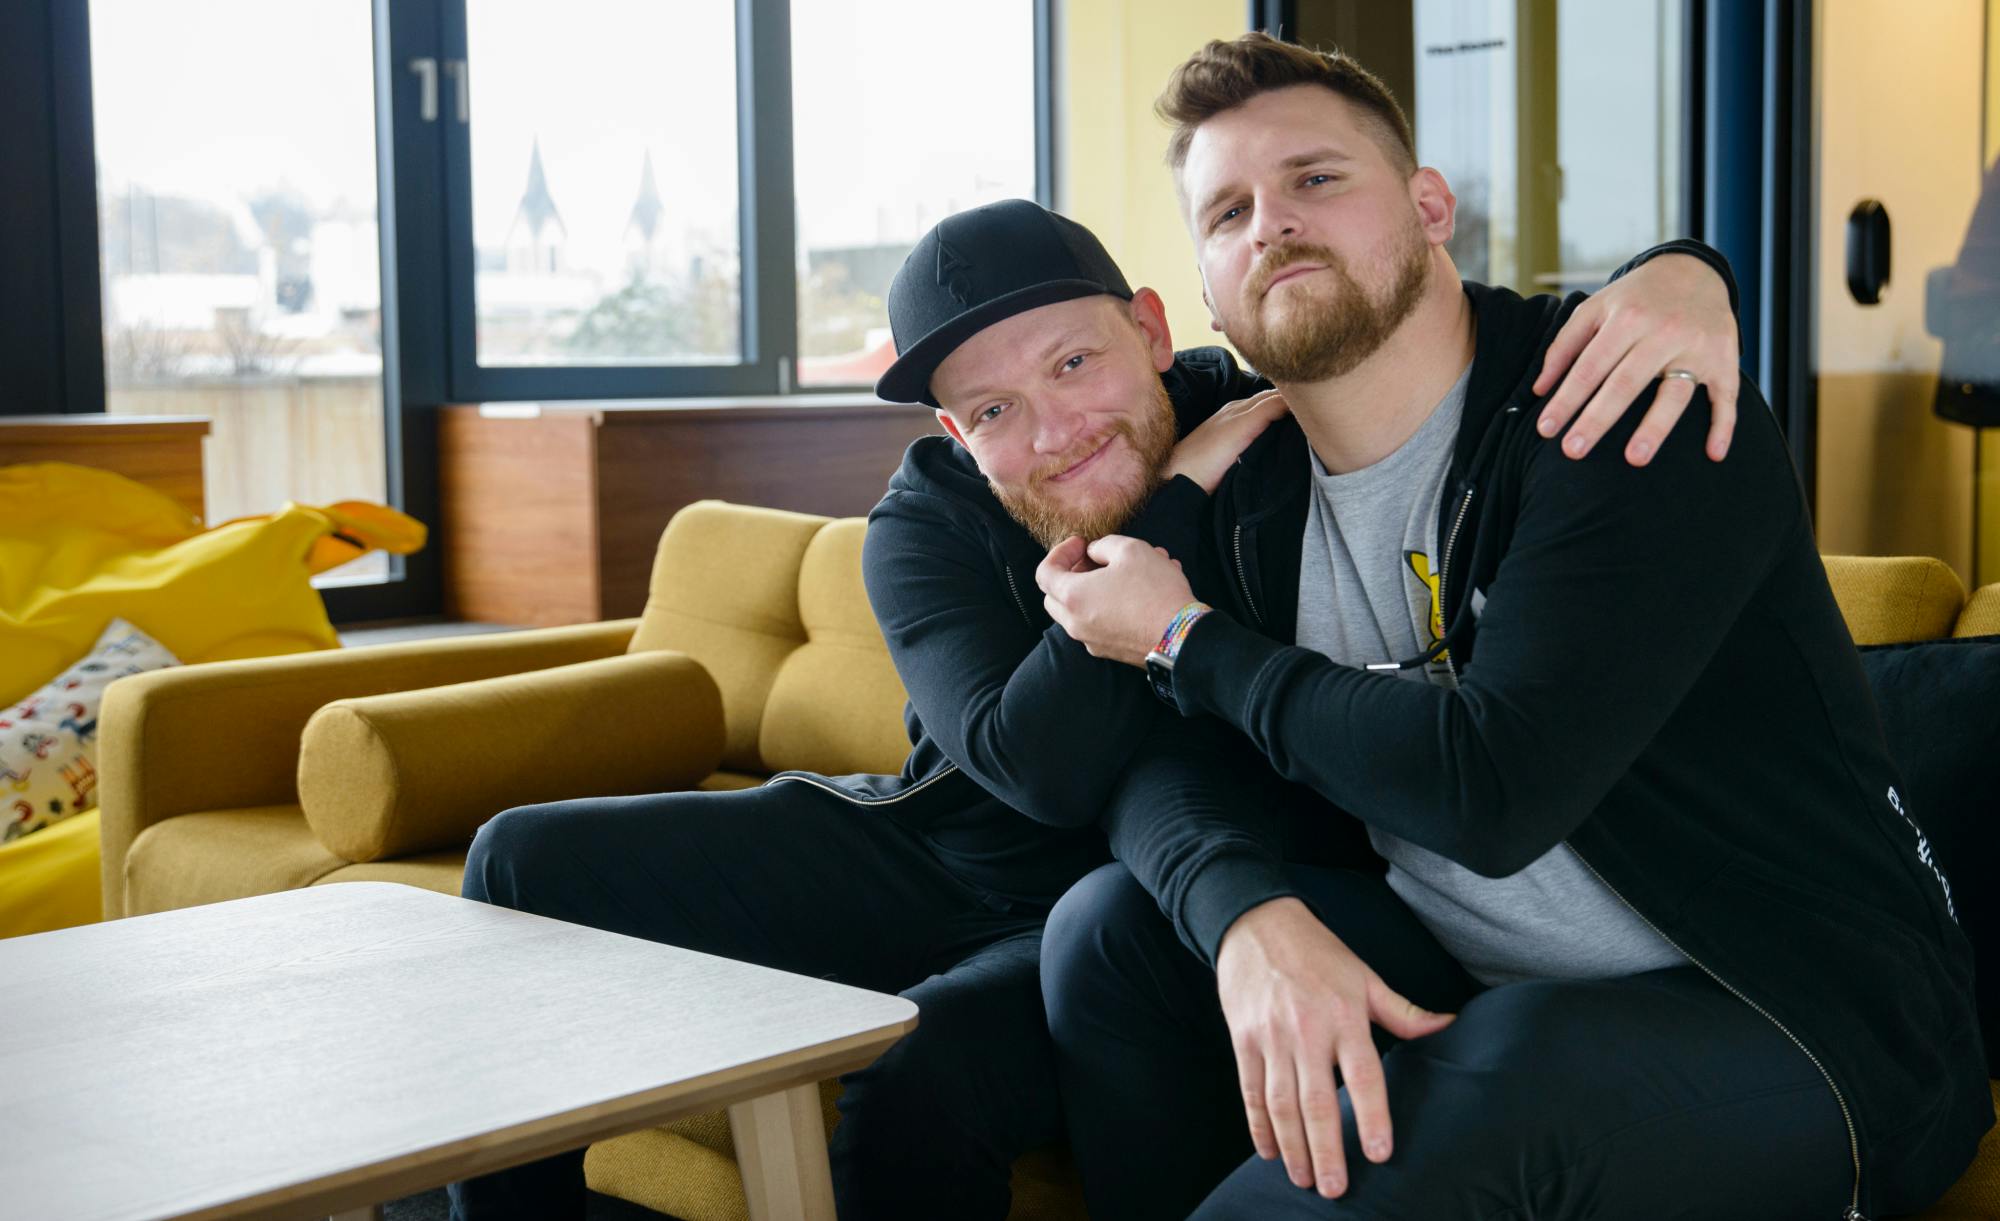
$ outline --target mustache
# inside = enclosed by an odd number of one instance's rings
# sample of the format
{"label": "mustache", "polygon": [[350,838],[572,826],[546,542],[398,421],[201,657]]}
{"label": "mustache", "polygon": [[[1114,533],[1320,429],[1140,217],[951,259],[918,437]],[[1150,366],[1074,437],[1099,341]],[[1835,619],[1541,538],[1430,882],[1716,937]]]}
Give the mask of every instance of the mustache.
{"label": "mustache", "polygon": [[1268,247],[1253,267],[1246,283],[1246,298],[1261,299],[1268,291],[1273,280],[1289,268],[1300,263],[1317,263],[1334,269],[1344,265],[1340,256],[1329,247],[1309,242],[1288,242]]}
{"label": "mustache", "polygon": [[1126,420],[1120,420],[1103,432],[1082,442],[1038,468],[1028,479],[1028,485],[1039,490],[1053,479],[1090,456],[1116,436],[1125,435],[1130,440],[1133,432],[1132,426]]}

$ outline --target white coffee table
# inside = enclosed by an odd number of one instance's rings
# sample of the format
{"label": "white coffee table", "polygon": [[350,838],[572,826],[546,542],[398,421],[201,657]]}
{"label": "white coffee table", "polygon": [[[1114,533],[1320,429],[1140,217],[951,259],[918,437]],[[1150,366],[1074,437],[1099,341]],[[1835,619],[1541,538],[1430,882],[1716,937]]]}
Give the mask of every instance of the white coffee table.
{"label": "white coffee table", "polygon": [[376,1214],[379,1202],[727,1105],[753,1218],[832,1218],[833,1204],[816,1082],[868,1064],[917,1024],[910,1001],[388,883],[358,882],[316,887],[0,941],[0,1218],[40,1221]]}

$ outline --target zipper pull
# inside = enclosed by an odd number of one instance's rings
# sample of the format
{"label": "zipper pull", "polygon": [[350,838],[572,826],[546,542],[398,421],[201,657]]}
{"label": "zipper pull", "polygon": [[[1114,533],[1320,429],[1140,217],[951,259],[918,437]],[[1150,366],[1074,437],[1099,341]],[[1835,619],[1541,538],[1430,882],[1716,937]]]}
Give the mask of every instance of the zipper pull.
{"label": "zipper pull", "polygon": [[1858,1206],[1852,1204],[1843,1212],[1841,1221],[1868,1221],[1867,1217],[1859,1210]]}

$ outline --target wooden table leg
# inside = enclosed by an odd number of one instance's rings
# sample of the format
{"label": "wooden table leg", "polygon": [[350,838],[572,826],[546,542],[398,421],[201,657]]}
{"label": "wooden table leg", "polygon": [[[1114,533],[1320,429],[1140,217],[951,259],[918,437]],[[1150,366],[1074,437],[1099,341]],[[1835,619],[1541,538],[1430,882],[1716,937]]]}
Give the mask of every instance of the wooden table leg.
{"label": "wooden table leg", "polygon": [[732,1105],[728,1109],[739,1169],[743,1180],[751,1221],[835,1221],[835,1210],[818,1084],[808,1084]]}

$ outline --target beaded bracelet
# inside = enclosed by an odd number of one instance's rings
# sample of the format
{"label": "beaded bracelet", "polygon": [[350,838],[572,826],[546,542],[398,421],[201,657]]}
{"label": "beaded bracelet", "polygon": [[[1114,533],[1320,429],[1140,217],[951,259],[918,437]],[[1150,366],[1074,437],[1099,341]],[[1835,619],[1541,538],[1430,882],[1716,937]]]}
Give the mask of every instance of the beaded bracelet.
{"label": "beaded bracelet", "polygon": [[1202,601],[1192,601],[1178,610],[1155,647],[1155,651],[1171,661],[1175,660],[1189,631],[1200,618],[1211,611],[1212,607]]}

